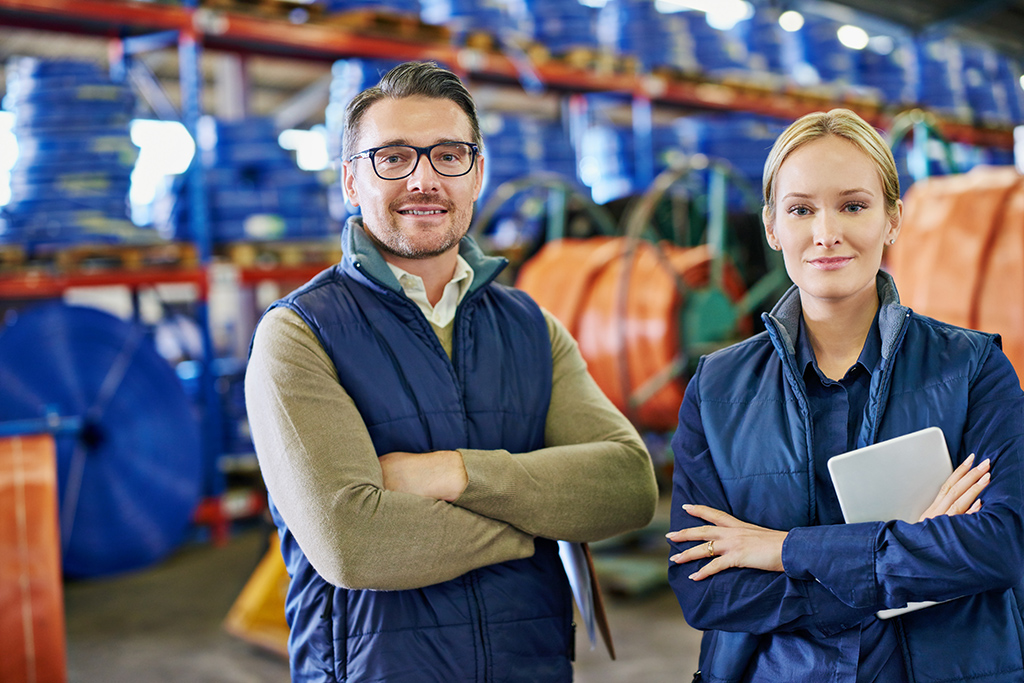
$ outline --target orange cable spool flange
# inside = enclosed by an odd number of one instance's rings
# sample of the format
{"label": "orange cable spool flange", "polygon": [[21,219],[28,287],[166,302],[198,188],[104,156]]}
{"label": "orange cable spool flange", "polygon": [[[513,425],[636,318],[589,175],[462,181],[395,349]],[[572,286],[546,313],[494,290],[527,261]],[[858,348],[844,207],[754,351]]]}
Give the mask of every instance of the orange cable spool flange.
{"label": "orange cable spool flange", "polygon": [[[697,289],[710,283],[711,253],[706,245],[691,248],[637,241],[631,254],[627,238],[596,238],[584,240],[563,239],[550,242],[521,268],[517,285],[560,320],[576,338],[594,380],[617,407],[642,428],[671,431],[675,426],[686,380],[679,372],[673,370],[686,355],[679,328],[680,314],[685,303],[685,289]],[[734,268],[726,266],[722,286],[733,301],[739,301],[745,288]],[[636,406],[637,389],[664,376],[664,383]]]}
{"label": "orange cable spool flange", "polygon": [[28,435],[0,439],[0,644],[0,681],[7,683],[62,683],[66,681],[66,651],[57,496],[56,446],[51,435]]}

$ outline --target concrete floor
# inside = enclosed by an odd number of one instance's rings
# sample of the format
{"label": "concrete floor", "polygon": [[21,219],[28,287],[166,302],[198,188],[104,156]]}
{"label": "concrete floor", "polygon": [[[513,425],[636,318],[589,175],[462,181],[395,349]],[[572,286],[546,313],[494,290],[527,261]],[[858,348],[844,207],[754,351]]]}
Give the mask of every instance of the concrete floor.
{"label": "concrete floor", "polygon": [[[224,547],[191,543],[154,568],[118,577],[66,582],[64,586],[68,645],[68,679],[70,683],[288,683],[287,661],[224,632],[221,622],[267,547],[267,528],[260,527],[236,532]],[[612,663],[601,645],[592,652],[582,630],[577,636],[576,683],[620,683],[627,680],[648,683],[689,683],[695,667],[700,635],[684,622],[680,609],[667,585],[653,584],[640,595],[610,595],[606,599],[618,660]],[[651,560],[664,566],[664,551],[656,558],[648,551]]]}

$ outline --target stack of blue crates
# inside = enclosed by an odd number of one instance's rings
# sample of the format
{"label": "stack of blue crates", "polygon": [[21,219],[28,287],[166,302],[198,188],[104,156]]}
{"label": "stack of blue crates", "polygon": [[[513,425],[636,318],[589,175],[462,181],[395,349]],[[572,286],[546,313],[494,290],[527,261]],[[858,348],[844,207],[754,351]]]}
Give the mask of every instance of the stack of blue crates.
{"label": "stack of blue crates", "polygon": [[963,56],[960,44],[950,39],[921,39],[916,42],[916,59],[918,71],[916,83],[918,89],[916,100],[922,105],[938,114],[955,120],[968,121],[971,117],[971,110],[964,83]]}
{"label": "stack of blue crates", "polygon": [[599,45],[596,33],[597,9],[583,5],[577,0],[520,0],[531,21],[531,32],[534,40],[543,45],[554,55],[564,54],[575,48],[596,49]]}
{"label": "stack of blue crates", "polygon": [[1010,125],[1012,121],[1007,85],[1000,72],[1000,56],[992,49],[984,46],[964,43],[962,47],[964,75],[964,84],[968,101],[976,121],[984,125]]}
{"label": "stack of blue crates", "polygon": [[520,8],[503,0],[421,0],[421,19],[427,23],[447,26],[451,30],[455,40],[462,41],[471,33],[484,33],[498,38],[513,37],[524,38],[530,35],[530,21]]}
{"label": "stack of blue crates", "polygon": [[390,14],[398,14],[416,16],[420,14],[420,0],[315,0],[315,4],[322,6],[327,13],[338,13],[347,11],[368,9]]}
{"label": "stack of blue crates", "polygon": [[614,52],[635,57],[643,69],[649,71],[662,67],[667,67],[692,72],[699,68],[693,41],[685,22],[676,17],[660,13],[649,0],[609,0],[599,13],[597,27],[597,35],[602,46]]}
{"label": "stack of blue crates", "polygon": [[7,64],[7,91],[3,106],[15,114],[14,133],[18,143],[19,154],[11,175],[11,199],[5,210],[5,229],[0,235],[0,241],[37,245],[85,242],[120,242],[148,234],[136,229],[128,219],[128,197],[131,175],[139,151],[130,138],[129,126],[135,107],[135,96],[126,85],[113,82],[95,63],[72,60],[45,60],[18,57]]}
{"label": "stack of blue crates", "polygon": [[[325,237],[337,231],[336,225],[329,219],[325,189],[314,173],[299,169],[291,155],[278,144],[278,132],[271,118],[253,117],[237,121],[203,120],[203,128],[199,137],[204,166],[204,181],[209,211],[209,227],[213,242],[304,239]],[[188,219],[189,209],[187,185],[180,183],[172,224],[175,238],[194,240]]]}
{"label": "stack of blue crates", "polygon": [[858,84],[858,51],[848,48],[840,42],[837,32],[842,24],[830,18],[806,14],[804,25],[798,33],[798,39],[801,46],[803,59],[815,69],[822,82],[845,86]]}
{"label": "stack of blue crates", "polygon": [[766,7],[756,10],[751,18],[740,22],[729,32],[743,44],[747,52],[747,59],[749,67],[752,71],[782,75],[788,72],[786,49],[787,36],[792,36],[780,27],[778,21],[780,12],[773,8]]}
{"label": "stack of blue crates", "polygon": [[917,89],[916,84],[917,64],[912,42],[908,40],[900,40],[889,53],[885,54],[869,48],[860,51],[858,58],[859,82],[879,93],[885,103],[898,106],[912,105],[915,101]]}
{"label": "stack of blue crates", "polygon": [[713,78],[722,78],[734,76],[746,71],[749,65],[747,48],[735,33],[715,28],[708,24],[706,14],[702,12],[690,11],[675,13],[667,16],[681,22],[685,28],[675,29],[687,32],[692,42],[695,57],[700,69]]}
{"label": "stack of blue crates", "polygon": [[1004,55],[999,55],[998,80],[1004,84],[1007,94],[1007,101],[1011,120],[1015,125],[1024,124],[1024,83],[1021,79],[1024,72],[1021,63]]}

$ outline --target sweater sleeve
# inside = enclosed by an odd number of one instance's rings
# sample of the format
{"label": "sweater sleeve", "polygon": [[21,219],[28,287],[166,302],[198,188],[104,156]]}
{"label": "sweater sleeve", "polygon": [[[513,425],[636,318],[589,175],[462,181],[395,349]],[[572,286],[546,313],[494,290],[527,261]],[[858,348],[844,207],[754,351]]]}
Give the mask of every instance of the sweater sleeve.
{"label": "sweater sleeve", "polygon": [[1024,571],[1024,461],[1024,397],[1017,377],[1005,354],[994,344],[970,390],[966,425],[960,448],[961,457],[975,452],[977,462],[991,458],[991,481],[982,494],[982,510],[971,515],[943,516],[913,524],[904,522],[870,523],[794,529],[783,547],[783,561],[788,575],[817,581],[852,606],[877,605],[884,608],[901,607],[910,601],[943,600],[1013,587],[1019,582]]}
{"label": "sweater sleeve", "polygon": [[[810,576],[794,577],[781,572],[771,572],[745,568],[734,568],[714,575],[702,581],[694,581],[688,578],[706,559],[683,564],[669,563],[669,582],[678,599],[688,623],[696,629],[744,632],[758,634],[805,629],[824,636],[832,635],[859,623],[878,608],[872,606],[850,607]],[[672,441],[674,457],[671,528],[675,530],[703,525],[705,522],[684,512],[681,505],[689,503],[705,505],[731,513],[732,509],[713,461],[701,420],[699,391],[702,361],[688,384],[680,410],[678,427]],[[670,555],[692,547],[693,543],[670,543]],[[818,547],[817,553],[830,556]]]}
{"label": "sweater sleeve", "polygon": [[533,537],[509,524],[452,504],[384,489],[382,471],[368,431],[352,399],[339,384],[334,366],[309,327],[292,310],[277,308],[266,314],[257,327],[245,380],[246,405],[253,438],[264,481],[278,511],[316,571],[328,582],[350,589],[410,589],[445,581],[481,566],[531,556],[534,551]]}
{"label": "sweater sleeve", "polygon": [[461,449],[469,483],[456,504],[474,512],[504,521],[534,536],[578,542],[591,542],[645,526],[653,518],[658,494],[652,463],[645,445],[634,427],[601,391],[590,375],[574,339],[560,322],[545,310],[552,345],[553,376],[551,401],[545,428],[545,448],[528,453],[513,453],[503,450],[479,450]]}

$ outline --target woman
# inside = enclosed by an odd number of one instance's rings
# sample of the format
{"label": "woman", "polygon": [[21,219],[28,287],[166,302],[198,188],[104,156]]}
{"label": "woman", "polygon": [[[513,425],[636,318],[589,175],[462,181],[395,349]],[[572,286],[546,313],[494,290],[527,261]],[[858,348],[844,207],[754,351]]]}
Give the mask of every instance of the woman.
{"label": "woman", "polygon": [[[879,270],[884,247],[898,239],[902,212],[896,168],[891,153],[876,131],[852,112],[839,109],[798,119],[776,142],[765,165],[763,214],[769,246],[781,252],[794,286],[765,318],[766,332],[702,359],[686,390],[675,438],[670,580],[689,624],[704,631],[697,681],[995,682],[1024,681],[1024,632],[1020,613],[1024,598],[1024,494],[1021,475],[1024,450],[1024,394],[996,336],[956,328],[919,315],[900,305],[892,278]],[[942,427],[956,469],[919,522],[844,524],[826,464],[830,456],[930,426]],[[950,601],[887,620],[876,618],[876,611],[920,600]]]}

